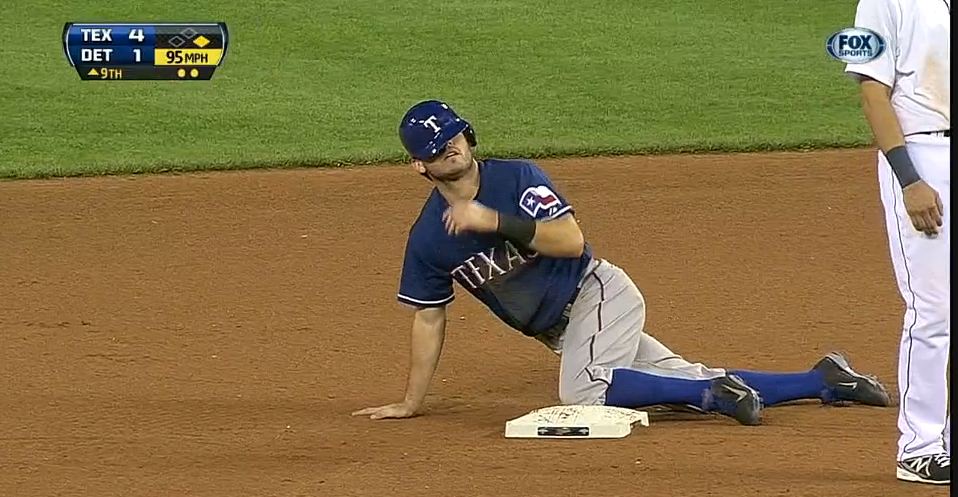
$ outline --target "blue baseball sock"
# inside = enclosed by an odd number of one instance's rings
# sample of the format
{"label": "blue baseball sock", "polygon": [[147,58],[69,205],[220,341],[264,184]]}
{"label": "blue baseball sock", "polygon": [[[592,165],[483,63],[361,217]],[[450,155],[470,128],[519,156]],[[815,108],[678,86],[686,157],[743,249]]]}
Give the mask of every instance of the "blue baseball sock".
{"label": "blue baseball sock", "polygon": [[635,408],[663,404],[690,404],[701,407],[703,402],[703,394],[710,386],[710,380],[693,380],[653,375],[630,369],[614,369],[611,384],[607,390],[605,404],[609,406]]}
{"label": "blue baseball sock", "polygon": [[822,374],[818,371],[811,371],[799,373],[772,373],[748,371],[730,371],[728,373],[736,375],[759,393],[765,406],[770,406],[785,402],[804,399],[820,399],[827,388]]}

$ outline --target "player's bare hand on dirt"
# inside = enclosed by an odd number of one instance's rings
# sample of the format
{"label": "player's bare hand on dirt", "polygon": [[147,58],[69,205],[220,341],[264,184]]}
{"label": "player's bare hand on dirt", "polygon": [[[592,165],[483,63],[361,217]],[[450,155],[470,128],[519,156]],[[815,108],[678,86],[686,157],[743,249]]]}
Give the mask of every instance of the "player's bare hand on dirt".
{"label": "player's bare hand on dirt", "polygon": [[447,209],[443,215],[443,220],[448,233],[455,235],[468,231],[479,232],[491,232],[497,230],[498,220],[498,214],[493,210],[475,201],[457,203],[451,206]]}
{"label": "player's bare hand on dirt", "polygon": [[904,188],[903,193],[904,204],[907,212],[915,228],[930,236],[938,233],[938,228],[942,226],[943,207],[939,194],[924,181],[919,181]]}
{"label": "player's bare hand on dirt", "polygon": [[352,413],[353,416],[367,416],[371,419],[375,420],[392,418],[395,419],[412,417],[416,415],[418,408],[411,404],[404,402],[377,407],[372,407],[360,410]]}

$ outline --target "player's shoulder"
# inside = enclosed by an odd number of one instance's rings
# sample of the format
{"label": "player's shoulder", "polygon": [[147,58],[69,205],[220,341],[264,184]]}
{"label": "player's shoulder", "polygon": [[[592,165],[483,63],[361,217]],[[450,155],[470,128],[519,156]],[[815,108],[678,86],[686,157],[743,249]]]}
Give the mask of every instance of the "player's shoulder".
{"label": "player's shoulder", "polygon": [[436,225],[436,220],[441,218],[443,207],[443,200],[437,189],[433,188],[423,204],[417,217],[410,227],[409,232],[409,237],[428,235],[428,228]]}
{"label": "player's shoulder", "polygon": [[483,160],[483,167],[487,169],[494,174],[498,174],[509,175],[517,177],[523,177],[531,174],[539,176],[540,175],[544,176],[546,174],[537,163],[529,159],[504,159],[492,158]]}
{"label": "player's shoulder", "polygon": [[513,168],[518,167],[522,167],[535,166],[535,164],[532,160],[517,158],[508,159],[500,158],[486,158],[482,160],[484,165],[492,168],[511,167]]}

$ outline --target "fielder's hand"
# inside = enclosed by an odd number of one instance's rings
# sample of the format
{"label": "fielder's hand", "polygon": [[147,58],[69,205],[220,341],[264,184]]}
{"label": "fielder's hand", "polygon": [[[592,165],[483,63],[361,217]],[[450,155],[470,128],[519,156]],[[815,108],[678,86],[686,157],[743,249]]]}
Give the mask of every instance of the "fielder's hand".
{"label": "fielder's hand", "polygon": [[475,201],[461,202],[451,206],[447,209],[443,215],[443,219],[447,232],[454,235],[467,231],[480,232],[492,232],[496,230],[498,226],[498,216],[497,212]]}
{"label": "fielder's hand", "polygon": [[903,193],[904,206],[915,228],[929,236],[937,234],[938,228],[942,226],[943,207],[939,194],[924,181],[919,181],[904,188]]}
{"label": "fielder's hand", "polygon": [[396,403],[378,407],[372,407],[360,410],[352,413],[353,416],[368,416],[371,420],[387,419],[391,418],[396,419],[413,417],[418,409],[418,407],[404,402],[400,403]]}

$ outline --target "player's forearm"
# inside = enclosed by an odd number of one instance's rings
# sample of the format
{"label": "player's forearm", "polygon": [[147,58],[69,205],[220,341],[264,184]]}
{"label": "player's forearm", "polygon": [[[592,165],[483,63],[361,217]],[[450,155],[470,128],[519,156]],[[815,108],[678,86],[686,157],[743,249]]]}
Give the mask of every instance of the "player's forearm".
{"label": "player's forearm", "polygon": [[574,217],[570,213],[558,219],[546,221],[538,221],[497,213],[496,226],[496,231],[507,239],[524,246],[528,246],[539,254],[550,257],[578,257],[584,252],[584,238]]}
{"label": "player's forearm", "polygon": [[900,124],[891,103],[891,92],[890,88],[874,80],[867,79],[861,82],[862,103],[865,116],[872,130],[877,144],[884,154],[899,183],[904,188],[922,180],[909,156]]}
{"label": "player's forearm", "polygon": [[550,257],[580,257],[584,249],[584,239],[580,230],[571,228],[565,221],[537,221],[536,231],[530,247],[538,253]]}
{"label": "player's forearm", "polygon": [[429,385],[437,367],[444,340],[445,328],[445,311],[441,309],[425,309],[417,312],[414,318],[411,336],[410,367],[405,398],[405,402],[417,407],[421,405],[428,389]]}
{"label": "player's forearm", "polygon": [[886,152],[905,143],[901,127],[891,103],[890,88],[874,80],[866,80],[861,83],[861,92],[863,111],[875,138],[877,144],[881,150]]}

